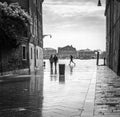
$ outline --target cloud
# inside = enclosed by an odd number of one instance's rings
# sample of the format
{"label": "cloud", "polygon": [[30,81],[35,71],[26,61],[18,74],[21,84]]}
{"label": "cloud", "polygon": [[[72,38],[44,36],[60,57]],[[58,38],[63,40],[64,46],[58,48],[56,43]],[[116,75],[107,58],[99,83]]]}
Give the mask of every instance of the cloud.
{"label": "cloud", "polygon": [[64,17],[66,16],[67,17],[71,16],[69,17],[74,16],[76,16],[80,14],[84,15],[82,16],[89,15],[91,13],[98,12],[102,10],[105,10],[100,8],[99,8],[90,3],[91,4],[84,5],[80,4],[82,5],[77,5],[79,4],[75,5],[70,4],[68,5],[55,5],[54,7],[52,6],[48,6],[47,9],[48,9],[52,12],[57,15],[61,15],[59,16]]}
{"label": "cloud", "polygon": [[93,24],[94,25],[101,25],[101,24],[105,18],[104,15],[104,9],[103,7],[99,8],[92,3],[84,3],[88,5],[83,5],[81,2],[80,4],[72,5],[73,4],[65,5],[57,5],[53,6],[45,5],[44,8],[44,23],[45,25],[54,26],[57,28],[62,27],[80,26],[91,25],[92,22]]}
{"label": "cloud", "polygon": [[[104,7],[99,7],[95,6],[94,2],[90,2],[91,1],[89,0],[89,2],[88,2],[84,2],[88,0],[84,0],[82,3],[82,0],[80,0],[80,3],[79,0],[74,0],[75,4],[73,4],[72,0],[69,0],[70,1],[68,2],[68,0],[59,0],[55,1],[56,0],[50,0],[51,2],[56,3],[56,2],[60,4],[52,5],[47,5],[45,4],[43,8],[44,10],[44,16],[46,17],[48,17],[44,19],[45,23],[53,22],[56,23],[66,21],[64,22],[76,19],[76,17],[80,19],[80,18],[84,18],[84,19],[89,17],[93,18],[91,17],[97,17],[101,19],[103,18],[104,12]],[[67,2],[70,4],[66,4],[63,2]],[[96,0],[92,0],[94,1]]]}
{"label": "cloud", "polygon": [[[64,40],[63,38],[65,38],[64,36],[60,37],[60,35],[64,35],[66,34],[70,35],[71,37],[75,37],[75,35],[78,35],[78,38],[81,34],[82,35],[81,38],[85,38],[87,37],[83,35],[87,34],[90,35],[86,38],[98,38],[96,37],[99,36],[99,38],[104,38],[105,34],[104,36],[103,32],[105,29],[105,20],[104,11],[105,9],[104,4],[104,0],[103,3],[102,1],[103,5],[102,7],[98,7],[97,4],[97,0],[46,0],[43,5],[43,14],[44,32],[46,33],[50,33],[59,34],[59,36],[58,37],[63,39]],[[97,33],[95,37],[91,37],[96,34],[93,33]],[[69,36],[67,37],[70,38]],[[56,37],[57,39],[57,36]]]}

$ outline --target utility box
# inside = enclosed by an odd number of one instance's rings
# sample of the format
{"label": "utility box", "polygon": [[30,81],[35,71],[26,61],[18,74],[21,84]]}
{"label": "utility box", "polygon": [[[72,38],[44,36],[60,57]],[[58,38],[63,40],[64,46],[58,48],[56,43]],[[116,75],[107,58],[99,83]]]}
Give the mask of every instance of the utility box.
{"label": "utility box", "polygon": [[59,64],[59,75],[65,75],[65,64]]}

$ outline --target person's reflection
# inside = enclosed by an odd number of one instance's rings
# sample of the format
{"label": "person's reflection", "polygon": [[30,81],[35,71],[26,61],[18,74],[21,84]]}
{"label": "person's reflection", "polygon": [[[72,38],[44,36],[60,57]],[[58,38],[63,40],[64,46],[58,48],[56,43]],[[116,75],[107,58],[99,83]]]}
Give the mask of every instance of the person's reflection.
{"label": "person's reflection", "polygon": [[51,77],[51,81],[56,81],[57,80],[57,76],[55,75],[51,75],[50,79]]}
{"label": "person's reflection", "polygon": [[57,75],[55,73],[54,77],[54,81],[58,80],[57,79]]}
{"label": "person's reflection", "polygon": [[52,82],[53,79],[53,69],[51,67],[50,72],[50,76]]}
{"label": "person's reflection", "polygon": [[74,74],[73,73],[73,68],[76,66],[69,65],[70,69],[70,75]]}
{"label": "person's reflection", "polygon": [[56,81],[57,79],[57,70],[56,68],[54,72],[52,68],[50,71],[50,75],[51,81]]}
{"label": "person's reflection", "polygon": [[51,67],[50,72],[51,76],[53,73],[53,69]]}
{"label": "person's reflection", "polygon": [[59,82],[60,84],[64,84],[65,82],[65,75],[59,75]]}

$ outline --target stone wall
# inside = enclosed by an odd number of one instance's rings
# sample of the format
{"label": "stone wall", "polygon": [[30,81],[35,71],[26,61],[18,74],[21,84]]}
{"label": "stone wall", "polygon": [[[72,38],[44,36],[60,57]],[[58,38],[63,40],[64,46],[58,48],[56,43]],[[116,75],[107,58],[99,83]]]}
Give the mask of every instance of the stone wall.
{"label": "stone wall", "polygon": [[107,0],[105,15],[106,15],[106,38],[107,44],[106,42],[107,58],[107,65],[114,71],[118,74],[120,73],[120,61],[119,63],[120,59],[120,36],[119,31],[120,33],[120,26],[119,28],[120,24],[120,2],[118,2],[115,0],[111,0],[109,1]]}
{"label": "stone wall", "polygon": [[[1,56],[0,54],[1,58],[0,59],[1,59],[0,64],[0,73],[11,71],[22,69],[30,68],[29,67],[29,60],[28,55],[28,51],[27,47],[28,49],[27,43],[26,41],[22,41],[21,44],[21,45],[20,45],[16,48],[11,49],[9,48],[2,48],[1,51]],[[27,45],[26,46],[26,59],[24,60],[22,56],[23,56],[22,53],[23,55],[22,50],[22,45]]]}

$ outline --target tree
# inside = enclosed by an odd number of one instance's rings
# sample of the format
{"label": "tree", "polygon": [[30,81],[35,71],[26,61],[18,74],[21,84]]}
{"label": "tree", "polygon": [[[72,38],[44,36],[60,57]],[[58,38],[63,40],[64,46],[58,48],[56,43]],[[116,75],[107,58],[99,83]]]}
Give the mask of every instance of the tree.
{"label": "tree", "polygon": [[8,5],[6,2],[2,3],[0,1],[0,46],[5,47],[9,47],[13,48],[17,47],[20,43],[20,37],[23,36],[23,32],[27,31],[28,29],[28,27],[31,23],[31,18],[28,14],[28,13],[23,10],[19,5],[18,3],[12,3]]}

